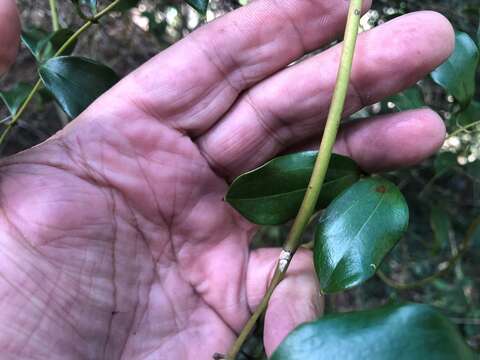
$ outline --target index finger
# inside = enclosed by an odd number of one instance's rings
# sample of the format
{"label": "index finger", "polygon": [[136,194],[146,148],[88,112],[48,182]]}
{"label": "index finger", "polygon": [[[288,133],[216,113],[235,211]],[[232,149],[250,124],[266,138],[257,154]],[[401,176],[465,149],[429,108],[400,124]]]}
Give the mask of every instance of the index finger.
{"label": "index finger", "polygon": [[[327,44],[342,34],[347,15],[348,1],[340,0],[311,0],[307,1],[289,0],[257,0],[218,19],[194,32],[181,41],[161,53],[123,81],[123,97],[129,97],[144,110],[192,136],[198,136],[212,126],[232,105],[240,92],[280,70],[306,53]],[[371,0],[364,0],[364,11],[370,6]],[[132,85],[138,88],[132,91]]]}

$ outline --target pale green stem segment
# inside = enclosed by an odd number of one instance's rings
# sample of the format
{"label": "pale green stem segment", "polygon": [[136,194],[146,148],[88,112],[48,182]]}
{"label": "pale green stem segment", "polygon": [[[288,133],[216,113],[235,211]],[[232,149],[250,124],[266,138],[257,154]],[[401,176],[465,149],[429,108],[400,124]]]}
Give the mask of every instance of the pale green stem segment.
{"label": "pale green stem segment", "polygon": [[[122,0],[116,0],[111,3],[82,26],[69,38],[53,56],[53,57],[57,57],[63,54],[63,53],[77,38],[105,15],[111,11]],[[9,121],[4,130],[0,136],[0,146],[4,142],[10,131],[13,127],[18,121],[30,103],[34,96],[41,87],[42,81],[39,79],[34,86],[24,102],[17,112],[13,116],[10,122]]]}
{"label": "pale green stem segment", "polygon": [[230,360],[234,360],[246,340],[254,328],[258,320],[264,313],[275,288],[283,279],[290,263],[301,242],[302,235],[314,211],[323,185],[343,113],[344,106],[348,90],[356,42],[358,34],[363,0],[351,0],[348,15],[341,59],[335,88],[319,152],[307,190],[300,209],[285,243],[273,277],[268,289],[262,301],[247,323],[232,347],[226,358]]}
{"label": "pale green stem segment", "polygon": [[51,13],[51,18],[53,31],[58,31],[59,29],[59,20],[57,8],[56,0],[49,0],[49,2]]}
{"label": "pale green stem segment", "polygon": [[476,121],[472,123],[461,127],[450,134],[449,134],[447,138],[451,138],[460,134],[464,132],[468,132],[469,130],[474,128],[478,126],[480,126],[480,121]]}

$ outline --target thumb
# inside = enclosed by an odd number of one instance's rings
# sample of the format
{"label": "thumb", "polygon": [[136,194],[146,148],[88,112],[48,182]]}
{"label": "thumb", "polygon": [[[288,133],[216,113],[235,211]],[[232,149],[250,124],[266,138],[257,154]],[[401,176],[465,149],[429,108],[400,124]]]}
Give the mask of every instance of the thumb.
{"label": "thumb", "polygon": [[[264,344],[268,357],[289,333],[301,323],[314,320],[323,313],[324,305],[324,300],[320,293],[318,281],[315,274],[311,252],[304,250],[299,250],[294,257],[285,278],[274,291],[265,315],[264,328]],[[249,263],[249,271],[247,281],[247,293],[250,308],[253,312],[259,304],[273,275],[281,249],[260,249],[252,252]]]}
{"label": "thumb", "polygon": [[0,5],[0,75],[4,74],[14,62],[17,54],[20,38],[20,33],[21,29],[20,22],[15,0],[1,0]]}

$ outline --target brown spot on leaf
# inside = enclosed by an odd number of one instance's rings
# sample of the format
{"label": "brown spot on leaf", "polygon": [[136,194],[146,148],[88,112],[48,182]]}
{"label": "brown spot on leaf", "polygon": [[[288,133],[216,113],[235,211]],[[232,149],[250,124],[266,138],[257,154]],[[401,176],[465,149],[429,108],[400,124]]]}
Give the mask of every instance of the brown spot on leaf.
{"label": "brown spot on leaf", "polygon": [[376,190],[378,192],[383,194],[384,193],[387,191],[386,187],[383,185],[381,185],[377,187]]}

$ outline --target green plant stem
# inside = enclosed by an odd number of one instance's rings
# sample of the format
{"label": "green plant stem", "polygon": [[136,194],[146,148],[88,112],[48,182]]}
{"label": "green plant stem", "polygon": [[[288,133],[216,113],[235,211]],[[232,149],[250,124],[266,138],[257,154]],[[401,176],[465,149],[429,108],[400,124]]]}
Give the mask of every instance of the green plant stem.
{"label": "green plant stem", "polygon": [[51,18],[53,31],[58,31],[60,27],[59,26],[59,20],[57,8],[56,0],[49,0],[49,2],[51,13]]}
{"label": "green plant stem", "polygon": [[480,121],[476,121],[472,123],[462,127],[458,129],[449,135],[448,136],[447,138],[451,138],[458,135],[459,134],[463,132],[467,131],[471,128],[473,128],[480,125]]}
{"label": "green plant stem", "polygon": [[445,268],[431,275],[419,280],[415,281],[411,283],[400,283],[393,280],[386,276],[383,272],[379,271],[377,273],[378,277],[387,285],[398,290],[409,290],[420,287],[430,283],[436,279],[443,276],[453,269],[455,265],[462,257],[468,249],[469,245],[474,234],[477,229],[480,225],[480,217],[477,217],[470,225],[458,251],[453,257],[449,259]]}
{"label": "green plant stem", "polygon": [[282,253],[277,263],[275,272],[267,291],[260,304],[250,318],[227,355],[227,359],[231,360],[235,359],[243,344],[253,330],[258,320],[263,314],[276,287],[283,279],[291,261],[300,244],[303,233],[314,211],[326,174],[342,116],[350,79],[356,42],[358,34],[361,14],[362,0],[351,0],[344,39],[343,48],[336,84],[320,148],[308,187],[300,209],[284,245]]}
{"label": "green plant stem", "polygon": [[17,122],[20,117],[23,113],[33,98],[36,93],[40,88],[42,84],[41,80],[39,78],[35,84],[31,91],[19,109],[14,115],[12,119],[7,125],[0,137],[0,144],[2,144],[12,128]]}
{"label": "green plant stem", "polygon": [[[57,57],[63,54],[63,53],[73,42],[77,40],[79,36],[87,30],[94,24],[115,7],[122,0],[115,0],[106,7],[83,25],[69,38],[66,41],[60,48],[52,57]],[[7,123],[6,127],[0,136],[0,145],[3,143],[11,130],[16,124],[30,103],[34,96],[41,87],[42,83],[41,79],[38,79],[31,91],[17,112],[13,116],[11,121]]]}
{"label": "green plant stem", "polygon": [[99,21],[102,17],[108,13],[116,7],[121,0],[115,0],[106,7],[101,11],[94,16],[93,18],[88,21],[73,34],[62,46],[55,54],[54,57],[56,57],[62,54],[79,36],[94,24]]}

